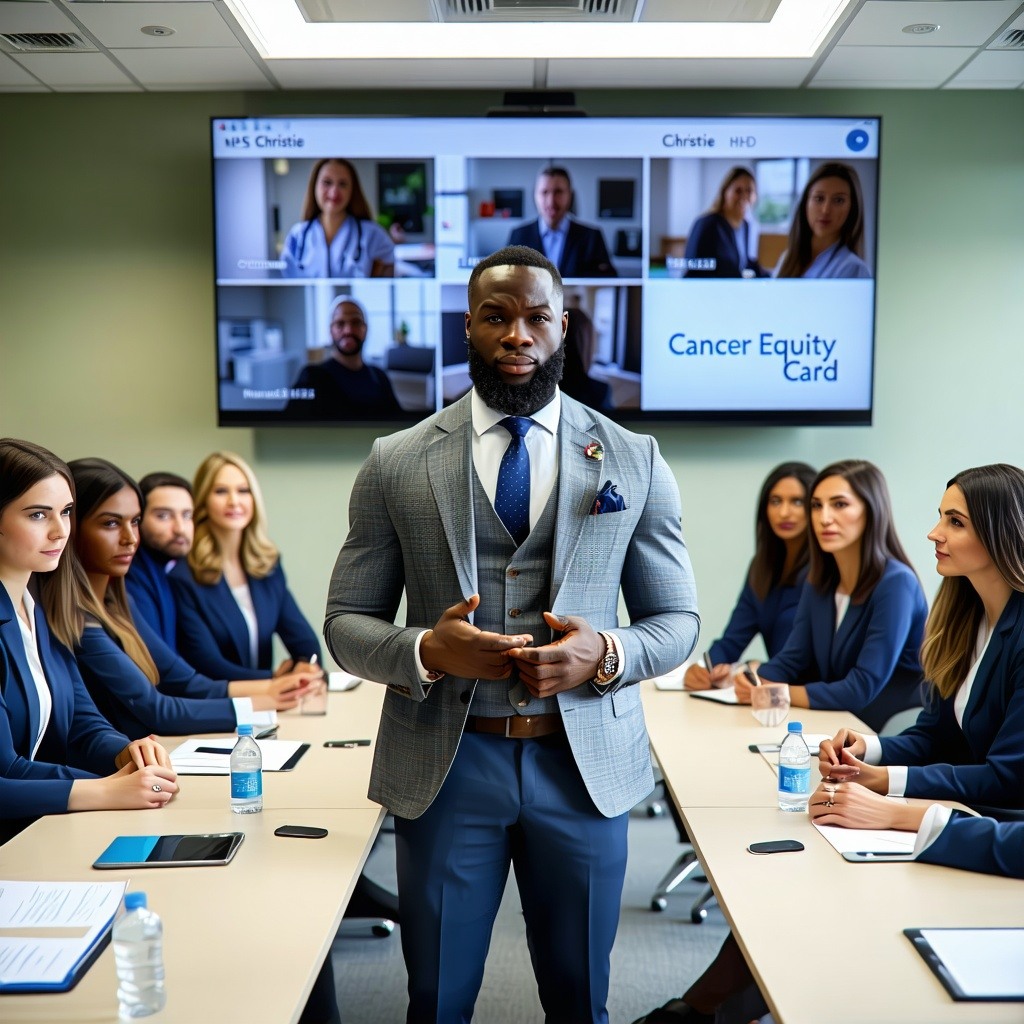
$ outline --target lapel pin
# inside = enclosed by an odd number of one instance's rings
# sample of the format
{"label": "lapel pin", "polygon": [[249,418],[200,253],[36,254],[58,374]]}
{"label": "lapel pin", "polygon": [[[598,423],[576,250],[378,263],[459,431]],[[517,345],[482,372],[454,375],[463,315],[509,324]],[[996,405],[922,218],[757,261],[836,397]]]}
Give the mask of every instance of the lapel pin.
{"label": "lapel pin", "polygon": [[598,441],[593,441],[586,446],[584,450],[585,457],[590,460],[597,461],[602,461],[605,453],[602,445]]}

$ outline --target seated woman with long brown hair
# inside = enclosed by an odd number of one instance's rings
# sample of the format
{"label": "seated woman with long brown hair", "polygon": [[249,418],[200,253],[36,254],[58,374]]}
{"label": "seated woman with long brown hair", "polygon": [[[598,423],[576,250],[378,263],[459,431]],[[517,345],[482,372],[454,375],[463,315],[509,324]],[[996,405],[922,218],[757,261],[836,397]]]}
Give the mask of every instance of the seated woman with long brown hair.
{"label": "seated woman with long brown hair", "polygon": [[[251,719],[250,710],[293,707],[309,680],[299,674],[280,681],[283,691],[233,697],[209,695],[216,689],[225,690],[224,684],[202,676],[167,647],[144,622],[135,623],[123,581],[138,546],[138,526],[141,516],[141,498],[136,484],[128,475],[104,459],[91,458],[73,461],[70,465],[78,493],[74,545],[85,574],[76,596],[79,608],[75,652],[85,683],[98,707],[112,723],[132,737],[152,732],[167,735],[233,731],[240,720]],[[195,697],[170,696],[160,690],[161,681]],[[253,687],[265,686],[265,681],[250,681]]]}
{"label": "seated woman with long brown hair", "polygon": [[[74,641],[74,580],[82,572],[66,549],[75,497],[73,477],[65,463],[44,448],[26,441],[9,438],[0,440],[0,843],[40,815],[80,810],[161,808],[177,791],[176,777],[164,748],[148,736],[131,742],[102,717],[88,694],[68,645]],[[38,606],[29,587],[36,573],[49,580],[45,595]]]}

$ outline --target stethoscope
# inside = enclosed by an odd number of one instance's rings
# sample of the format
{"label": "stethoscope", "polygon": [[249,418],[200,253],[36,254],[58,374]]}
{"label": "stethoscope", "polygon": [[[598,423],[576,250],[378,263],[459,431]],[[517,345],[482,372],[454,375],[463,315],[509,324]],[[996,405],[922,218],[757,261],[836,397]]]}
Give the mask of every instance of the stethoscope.
{"label": "stethoscope", "polygon": [[[300,270],[306,270],[304,258],[308,235],[314,224],[319,223],[319,218],[314,217],[306,222],[301,238],[297,264]],[[352,216],[356,226],[354,255],[351,259],[354,266],[358,266],[363,253],[361,219]],[[326,247],[327,255],[326,277],[336,276],[341,277],[346,276],[341,272],[345,261],[345,252],[342,253],[342,263],[338,275],[332,275],[330,271],[331,248],[328,243]],[[351,250],[351,241],[349,246]]]}

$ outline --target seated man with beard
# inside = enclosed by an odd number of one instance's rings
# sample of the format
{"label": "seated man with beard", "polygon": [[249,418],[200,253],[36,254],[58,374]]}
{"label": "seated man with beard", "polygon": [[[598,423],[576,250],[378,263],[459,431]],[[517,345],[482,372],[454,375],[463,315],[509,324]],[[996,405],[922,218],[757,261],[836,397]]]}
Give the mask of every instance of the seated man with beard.
{"label": "seated man with beard", "polygon": [[291,387],[312,390],[312,398],[293,398],[284,410],[286,418],[328,422],[342,420],[386,420],[402,414],[402,410],[384,370],[365,364],[361,354],[367,337],[368,327],[365,310],[352,296],[339,296],[332,305],[329,327],[332,345],[331,357],[322,362],[305,366]]}

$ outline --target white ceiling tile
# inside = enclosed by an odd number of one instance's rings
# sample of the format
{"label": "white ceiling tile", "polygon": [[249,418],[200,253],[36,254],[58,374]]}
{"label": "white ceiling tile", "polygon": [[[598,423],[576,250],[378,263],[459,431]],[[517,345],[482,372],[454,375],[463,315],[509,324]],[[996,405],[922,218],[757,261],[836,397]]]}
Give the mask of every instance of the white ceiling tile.
{"label": "white ceiling tile", "polygon": [[110,52],[147,88],[166,90],[200,90],[220,88],[240,88],[253,89],[272,88],[270,83],[253,60],[241,47],[231,48],[204,47],[200,48],[174,48],[166,50],[140,49],[117,49]]}
{"label": "white ceiling tile", "polygon": [[534,61],[525,59],[402,60],[284,60],[267,61],[267,67],[284,88],[311,89],[351,88],[397,89],[414,88],[430,89],[472,87],[499,89],[533,87]]}
{"label": "white ceiling tile", "polygon": [[[1014,87],[1024,82],[1024,52],[1002,51],[983,51],[948,83],[947,88],[1001,88]],[[978,85],[983,82],[987,85]]]}
{"label": "white ceiling tile", "polygon": [[905,47],[837,46],[828,56],[815,76],[812,85],[829,87],[928,88],[936,87],[957,71],[976,52],[971,48],[929,48]]}
{"label": "white ceiling tile", "polygon": [[74,32],[78,27],[57,8],[46,2],[12,2],[5,0],[0,5],[0,33],[45,32]]}
{"label": "white ceiling tile", "polygon": [[546,84],[550,88],[607,88],[610,82],[621,88],[722,88],[755,86],[775,88],[799,87],[813,66],[811,59],[748,60],[732,59],[681,60],[637,59],[623,58],[616,61],[571,59],[549,61]]}
{"label": "white ceiling tile", "polygon": [[29,73],[12,59],[0,53],[0,90],[8,92],[21,91],[47,91],[45,86],[32,77]]}
{"label": "white ceiling tile", "polygon": [[[169,2],[163,3],[149,1],[141,3],[76,3],[73,12],[107,49],[123,48],[214,47],[239,46],[238,40],[212,3]],[[174,29],[174,35],[159,37],[143,34],[140,29],[149,25],[161,25]]]}
{"label": "white ceiling tile", "polygon": [[[840,45],[940,47],[981,46],[1019,7],[1018,0],[947,0],[943,2],[917,2],[913,0],[868,0],[847,27],[840,40]],[[937,31],[923,35],[908,35],[902,31],[905,25],[930,22],[940,26]]]}
{"label": "white ceiling tile", "polygon": [[49,86],[62,91],[77,91],[134,90],[138,88],[106,55],[99,53],[38,53],[18,55],[15,60]]}

